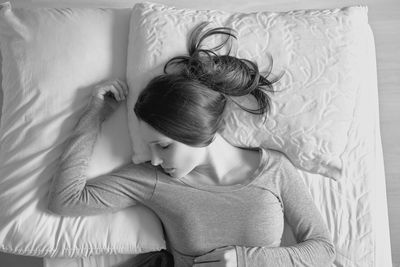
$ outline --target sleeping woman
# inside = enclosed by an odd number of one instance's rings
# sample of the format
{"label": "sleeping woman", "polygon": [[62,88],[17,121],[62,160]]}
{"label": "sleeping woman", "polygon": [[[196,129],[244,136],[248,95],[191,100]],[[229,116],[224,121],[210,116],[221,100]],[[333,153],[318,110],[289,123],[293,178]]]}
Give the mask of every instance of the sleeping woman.
{"label": "sleeping woman", "polygon": [[[206,24],[200,24],[191,33],[188,44],[188,54],[172,58],[165,66],[163,74],[152,79],[139,96],[134,111],[139,119],[140,132],[151,151],[151,161],[141,164],[131,163],[109,174],[87,180],[86,172],[100,126],[126,97],[128,93],[127,85],[121,80],[112,80],[95,86],[90,103],[79,121],[59,162],[50,193],[49,210],[67,216],[80,216],[113,211],[140,203],[152,209],[162,221],[166,236],[168,252],[173,255],[174,265],[179,267],[190,266],[330,266],[336,256],[329,232],[306,187],[295,168],[287,158],[279,152],[261,148],[246,148],[233,146],[220,135],[224,122],[225,105],[235,97],[253,95],[257,101],[258,108],[239,107],[258,116],[267,116],[270,106],[269,95],[273,82],[259,73],[256,63],[229,55],[217,55],[216,51],[226,45],[228,39],[236,38],[232,29],[223,27],[206,30]],[[297,240],[297,244],[285,247],[280,246],[285,219],[291,227]],[[226,37],[220,45],[211,49],[203,49],[204,41],[211,36]]]}

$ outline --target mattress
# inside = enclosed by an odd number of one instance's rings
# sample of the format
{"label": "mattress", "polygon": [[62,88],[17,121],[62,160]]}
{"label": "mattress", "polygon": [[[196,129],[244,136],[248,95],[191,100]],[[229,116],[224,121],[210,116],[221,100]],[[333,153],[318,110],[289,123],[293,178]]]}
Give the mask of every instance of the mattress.
{"label": "mattress", "polygon": [[[340,246],[337,250],[337,257],[333,266],[358,266],[362,267],[369,266],[392,266],[386,197],[386,190],[383,157],[379,127],[378,98],[376,86],[370,86],[368,94],[364,94],[358,101],[365,101],[364,112],[368,112],[367,108],[369,105],[373,123],[365,121],[371,129],[368,146],[372,152],[362,164],[363,152],[366,144],[360,145],[357,135],[353,135],[354,143],[354,163],[347,172],[354,174],[351,179],[335,182],[329,179],[321,179],[318,175],[300,171],[318,207],[325,217],[331,232],[335,233],[334,239],[339,241]],[[44,267],[88,267],[129,266],[129,261],[136,255],[115,255],[111,256],[100,255],[84,258],[44,258]],[[290,243],[291,234],[285,230],[286,242]],[[332,217],[330,210],[338,211]],[[329,203],[329,205],[321,205],[321,203]]]}
{"label": "mattress", "polygon": [[[369,47],[370,53],[368,69],[368,75],[365,75],[363,93],[358,96],[354,119],[357,123],[349,132],[349,144],[346,150],[349,161],[345,170],[345,178],[337,182],[317,174],[313,174],[303,171],[299,171],[309,189],[318,208],[326,220],[328,226],[333,235],[337,250],[337,257],[333,266],[392,266],[388,217],[387,210],[386,189],[379,121],[378,93],[376,72],[375,49],[373,45]],[[250,11],[263,9],[263,10],[280,8],[285,9],[299,8],[297,3],[274,6],[274,2],[265,4],[263,0],[254,0],[248,1],[244,4],[237,1],[220,1],[216,4],[212,1],[198,1],[192,4],[188,4],[183,0],[162,1],[162,2],[183,7]],[[44,267],[63,266],[105,266],[129,266],[129,260],[136,255],[120,254],[122,255],[99,255],[83,258],[44,258]],[[25,3],[16,1],[16,5],[27,6],[44,6],[49,5],[50,1],[37,1],[33,3]],[[69,4],[76,6],[92,6],[91,1],[81,2],[72,0]],[[133,5],[134,1],[116,1],[114,6],[119,7]],[[68,6],[66,2],[57,1],[50,5]],[[290,232],[286,231],[284,241],[290,243]],[[111,6],[106,2],[97,2],[96,5]],[[369,38],[373,38],[372,31]],[[314,6],[319,9],[322,6]]]}
{"label": "mattress", "polygon": [[[322,179],[317,175],[300,171],[318,207],[328,221],[329,229],[335,234],[334,239],[339,241],[340,248],[337,247],[337,257],[333,266],[357,266],[361,267],[370,266],[392,266],[390,248],[386,194],[386,190],[381,139],[379,128],[379,120],[377,90],[375,86],[371,86],[369,93],[364,95],[359,101],[365,101],[364,109],[370,104],[373,123],[369,123],[371,128],[371,135],[369,139],[369,145],[372,152],[364,163],[360,164],[363,156],[361,152],[364,148],[357,141],[357,135],[354,136],[355,155],[353,169],[348,172],[356,174],[347,181],[335,182],[329,179]],[[44,267],[90,267],[129,266],[129,262],[136,255],[99,255],[83,258],[44,258]],[[292,237],[290,232],[285,230],[285,239],[288,244]],[[332,209],[338,212],[330,216]],[[320,203],[329,203],[326,207]],[[365,167],[365,164],[371,167]]]}

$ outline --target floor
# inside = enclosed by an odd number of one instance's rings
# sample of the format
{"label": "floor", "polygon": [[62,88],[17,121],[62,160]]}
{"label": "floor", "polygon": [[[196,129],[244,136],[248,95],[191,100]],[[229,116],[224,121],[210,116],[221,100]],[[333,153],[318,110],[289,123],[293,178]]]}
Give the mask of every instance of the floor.
{"label": "floor", "polygon": [[376,45],[377,54],[379,93],[381,134],[384,156],[389,217],[391,237],[392,255],[393,267],[400,267],[400,163],[400,145],[399,141],[400,133],[400,26],[400,1],[394,1],[387,0],[383,1],[374,1],[377,3],[371,6],[370,11],[370,22],[374,33]]}

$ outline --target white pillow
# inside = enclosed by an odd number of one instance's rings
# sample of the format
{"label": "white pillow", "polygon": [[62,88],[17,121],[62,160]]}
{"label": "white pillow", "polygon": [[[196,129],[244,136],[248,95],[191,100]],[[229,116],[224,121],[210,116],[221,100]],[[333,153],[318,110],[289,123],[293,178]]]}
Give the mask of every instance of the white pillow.
{"label": "white pillow", "polygon": [[[0,133],[0,215],[0,250],[4,252],[45,257],[62,256],[77,257],[99,254],[121,253],[128,254],[145,252],[165,248],[161,224],[156,215],[150,210],[141,206],[133,207],[111,214],[86,217],[61,217],[47,212],[47,194],[58,160],[67,139],[90,98],[92,86],[102,80],[110,78],[125,78],[129,27],[130,9],[73,8],[13,9],[9,3],[0,5],[0,38],[2,61],[4,103],[2,113]],[[130,161],[132,154],[126,119],[126,105],[123,105],[104,125],[95,148],[89,171],[90,177],[107,172]]]}
{"label": "white pillow", "polygon": [[[304,170],[324,175],[336,179],[340,179],[346,159],[343,153],[347,144],[347,136],[352,122],[356,95],[363,74],[359,70],[365,60],[361,52],[368,28],[367,7],[350,7],[327,10],[301,10],[285,12],[236,13],[210,10],[198,11],[187,9],[180,9],[152,3],[136,4],[132,12],[128,53],[127,79],[130,90],[128,102],[128,118],[134,152],[133,162],[141,162],[149,159],[149,151],[136,131],[137,123],[133,108],[139,93],[154,76],[162,73],[163,66],[171,57],[187,53],[186,45],[189,32],[202,21],[212,22],[210,27],[221,26],[230,27],[237,31],[237,47],[234,53],[239,57],[256,61],[261,71],[266,71],[270,63],[268,54],[273,56],[273,74],[278,75],[283,71],[284,75],[275,86],[276,94],[271,94],[273,105],[268,121],[264,124],[262,120],[243,111],[234,105],[230,106],[231,111],[226,119],[228,123],[223,135],[226,139],[238,146],[260,146],[283,151],[296,166]],[[251,104],[250,99],[241,99]]]}

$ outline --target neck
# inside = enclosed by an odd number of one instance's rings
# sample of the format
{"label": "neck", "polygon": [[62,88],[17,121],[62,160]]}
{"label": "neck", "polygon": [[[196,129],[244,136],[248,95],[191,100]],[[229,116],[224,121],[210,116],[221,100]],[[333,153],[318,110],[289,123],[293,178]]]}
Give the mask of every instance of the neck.
{"label": "neck", "polygon": [[228,184],[232,183],[229,177],[233,177],[229,174],[236,168],[245,160],[243,157],[244,155],[242,149],[234,146],[227,142],[224,138],[217,134],[215,139],[206,149],[206,153],[204,163],[196,168],[196,172],[201,175],[210,182],[214,184]]}

